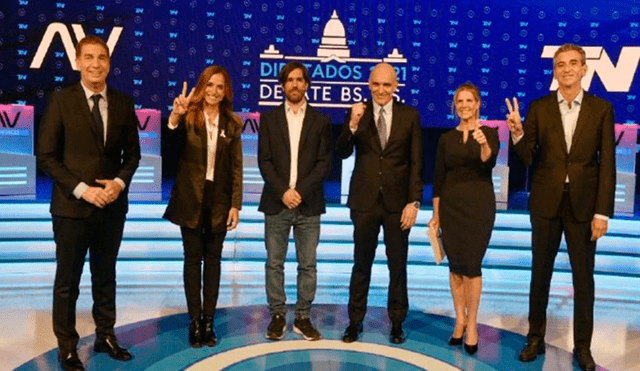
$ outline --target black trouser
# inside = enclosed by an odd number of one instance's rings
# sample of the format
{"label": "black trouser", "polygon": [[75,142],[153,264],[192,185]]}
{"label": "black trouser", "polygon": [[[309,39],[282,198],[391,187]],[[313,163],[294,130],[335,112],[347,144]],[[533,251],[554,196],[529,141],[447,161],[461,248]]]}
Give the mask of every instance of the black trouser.
{"label": "black trouser", "polygon": [[392,213],[385,210],[381,196],[372,210],[364,212],[351,210],[351,216],[354,226],[354,264],[351,277],[348,309],[350,322],[361,322],[364,318],[367,307],[367,300],[371,276],[371,270],[378,242],[378,237],[381,225],[384,229],[384,240],[390,279],[388,291],[388,315],[392,322],[402,323],[406,317],[408,309],[407,280],[407,259],[409,230],[403,231],[400,226],[401,213]]}
{"label": "black trouser", "polygon": [[[201,315],[213,316],[216,308],[219,289],[221,270],[221,257],[224,239],[226,235],[226,230],[219,232],[212,231],[210,204],[214,202],[213,183],[207,181],[199,225],[196,229],[181,227],[184,251],[184,269],[183,273],[186,299],[189,316],[195,318]],[[204,260],[204,270],[201,264]]]}
{"label": "black trouser", "polygon": [[83,219],[73,219],[52,215],[57,265],[53,296],[53,329],[58,341],[59,348],[64,351],[70,351],[76,348],[79,336],[75,329],[76,319],[76,304],[79,293],[79,285],[87,252],[88,250],[91,274],[93,303],[92,313],[96,326],[96,337],[113,335],[116,316],[115,302],[116,288],[116,260],[122,238],[125,219],[125,213],[109,214],[97,208],[90,217]]}
{"label": "black trouser", "polygon": [[562,233],[564,233],[571,265],[574,291],[574,343],[576,349],[589,349],[591,344],[593,329],[594,284],[594,263],[596,242],[591,240],[591,221],[581,222],[576,220],[573,213],[567,186],[565,190],[557,216],[552,219],[531,215],[533,259],[530,291],[529,328],[528,338],[531,340],[544,339],[546,324],[546,311],[548,303],[550,283],[552,277],[554,262],[560,245]]}

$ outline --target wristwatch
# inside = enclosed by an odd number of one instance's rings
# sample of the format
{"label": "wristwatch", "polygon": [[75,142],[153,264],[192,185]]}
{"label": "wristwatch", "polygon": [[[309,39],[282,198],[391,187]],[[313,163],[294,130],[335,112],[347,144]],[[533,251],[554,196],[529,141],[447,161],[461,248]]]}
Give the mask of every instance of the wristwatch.
{"label": "wristwatch", "polygon": [[415,201],[414,200],[413,205],[416,209],[419,209],[421,206],[421,202],[419,201]]}

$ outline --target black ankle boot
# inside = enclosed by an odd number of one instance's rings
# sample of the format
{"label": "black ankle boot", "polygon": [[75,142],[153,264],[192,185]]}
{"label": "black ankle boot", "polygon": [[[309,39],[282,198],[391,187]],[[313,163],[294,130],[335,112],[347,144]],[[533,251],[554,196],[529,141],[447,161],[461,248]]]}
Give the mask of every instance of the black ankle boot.
{"label": "black ankle boot", "polygon": [[213,316],[204,316],[202,325],[203,331],[203,338],[202,342],[207,346],[212,347],[217,344],[217,340],[216,335],[214,329],[214,325]]}
{"label": "black ankle boot", "polygon": [[198,317],[193,317],[190,322],[189,329],[189,338],[188,338],[190,346],[194,348],[198,348],[202,347],[202,338],[201,319]]}

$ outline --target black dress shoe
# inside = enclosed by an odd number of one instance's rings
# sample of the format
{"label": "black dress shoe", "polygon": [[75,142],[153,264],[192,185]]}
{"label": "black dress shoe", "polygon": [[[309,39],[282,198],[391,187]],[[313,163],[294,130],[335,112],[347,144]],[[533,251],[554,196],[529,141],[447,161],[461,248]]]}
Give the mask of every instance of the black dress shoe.
{"label": "black dress shoe", "polygon": [[472,355],[476,353],[478,349],[478,343],[471,345],[464,343],[464,350],[470,355]]}
{"label": "black dress shoe", "polygon": [[203,328],[203,332],[202,343],[210,347],[216,346],[217,342],[217,338],[215,333],[214,328],[213,316],[203,316],[203,322],[201,326]]}
{"label": "black dress shoe", "polygon": [[58,355],[58,359],[60,363],[61,368],[65,370],[76,371],[85,371],[84,367],[78,356],[76,350],[70,351],[66,351],[60,350]]}
{"label": "black dress shoe", "polygon": [[529,340],[526,345],[519,354],[519,360],[523,362],[529,362],[533,361],[537,359],[538,355],[545,353],[545,342],[541,339],[536,340]]}
{"label": "black dress shoe", "polygon": [[594,371],[596,367],[595,362],[591,354],[590,350],[580,350],[574,349],[573,354],[574,358],[578,361],[579,366],[582,370],[589,371]]}
{"label": "black dress shoe", "polygon": [[351,343],[357,340],[358,340],[358,338],[359,334],[363,332],[363,326],[362,322],[354,323],[355,322],[350,322],[350,323],[346,329],[342,338],[342,341],[346,343]]}
{"label": "black dress shoe", "polygon": [[128,361],[132,359],[132,355],[125,349],[119,346],[117,340],[114,336],[105,336],[97,339],[94,344],[94,351],[100,353],[107,353],[111,358],[122,361]]}
{"label": "black dress shoe", "polygon": [[188,339],[190,346],[194,348],[198,348],[202,347],[202,336],[201,319],[198,317],[193,317],[190,322],[189,329]]}
{"label": "black dress shoe", "polygon": [[403,343],[406,339],[406,335],[402,327],[402,323],[397,323],[392,325],[392,328],[390,333],[389,340],[390,342],[395,344],[399,344]]}

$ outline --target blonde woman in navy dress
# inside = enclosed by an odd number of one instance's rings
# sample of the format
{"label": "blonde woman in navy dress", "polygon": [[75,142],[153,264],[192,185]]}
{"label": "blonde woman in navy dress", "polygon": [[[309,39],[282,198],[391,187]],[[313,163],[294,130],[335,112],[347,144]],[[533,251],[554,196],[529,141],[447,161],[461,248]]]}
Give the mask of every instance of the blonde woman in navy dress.
{"label": "blonde woman in navy dress", "polygon": [[456,316],[455,328],[449,341],[449,345],[462,345],[465,331],[464,349],[470,354],[474,354],[478,348],[477,315],[482,287],[481,264],[489,242],[494,223],[496,206],[492,180],[492,170],[495,165],[499,147],[499,139],[497,130],[480,125],[479,110],[481,102],[478,89],[472,83],[464,83],[456,90],[453,102],[456,113],[460,121],[456,128],[443,134],[438,143],[434,184],[433,217],[427,225],[437,231],[441,228],[444,249],[448,258],[450,273],[450,284]]}

